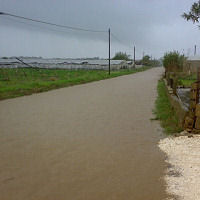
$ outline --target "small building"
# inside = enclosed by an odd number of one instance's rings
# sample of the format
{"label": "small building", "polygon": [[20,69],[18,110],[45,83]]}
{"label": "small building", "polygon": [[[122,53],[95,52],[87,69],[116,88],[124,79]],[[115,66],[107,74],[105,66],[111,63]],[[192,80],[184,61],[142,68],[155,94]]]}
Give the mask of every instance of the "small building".
{"label": "small building", "polygon": [[190,74],[197,73],[198,69],[200,66],[200,56],[190,56],[192,57],[188,57],[186,61],[184,63],[183,68],[183,72],[188,73],[186,74]]}

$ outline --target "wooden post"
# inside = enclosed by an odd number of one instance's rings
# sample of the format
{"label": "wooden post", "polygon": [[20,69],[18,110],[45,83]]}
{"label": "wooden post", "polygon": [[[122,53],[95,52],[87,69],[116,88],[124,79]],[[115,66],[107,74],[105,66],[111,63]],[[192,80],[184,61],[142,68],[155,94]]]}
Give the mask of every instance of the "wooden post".
{"label": "wooden post", "polygon": [[197,104],[199,104],[200,102],[199,103],[200,93],[200,67],[198,67],[197,74]]}
{"label": "wooden post", "polygon": [[110,67],[111,69],[110,65],[111,53],[111,45],[110,32],[110,27],[108,31],[109,35],[109,76],[110,74]]}
{"label": "wooden post", "polygon": [[196,94],[196,99],[195,114],[195,122],[193,132],[199,134],[200,134],[200,103],[199,105],[200,101],[199,103],[200,93],[200,67],[198,67],[197,72],[197,80],[196,85],[197,89]]}
{"label": "wooden post", "polygon": [[196,54],[197,46],[195,44],[194,51],[194,57]]}
{"label": "wooden post", "polygon": [[136,50],[134,45],[134,69],[135,67],[135,63],[136,57],[135,59],[136,54]]}

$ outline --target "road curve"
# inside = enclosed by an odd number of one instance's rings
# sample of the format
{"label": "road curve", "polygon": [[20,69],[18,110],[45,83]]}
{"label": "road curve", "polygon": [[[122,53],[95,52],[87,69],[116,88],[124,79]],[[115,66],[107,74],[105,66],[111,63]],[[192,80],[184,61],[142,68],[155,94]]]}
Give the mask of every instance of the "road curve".
{"label": "road curve", "polygon": [[162,68],[155,68],[147,71],[106,80],[60,89],[38,94],[6,100],[0,102],[0,199],[5,200],[134,200],[163,200],[166,196],[164,183],[161,178],[165,171],[164,156],[159,150],[157,144],[160,137],[160,128],[157,122],[151,121],[155,98],[157,82],[162,72]]}

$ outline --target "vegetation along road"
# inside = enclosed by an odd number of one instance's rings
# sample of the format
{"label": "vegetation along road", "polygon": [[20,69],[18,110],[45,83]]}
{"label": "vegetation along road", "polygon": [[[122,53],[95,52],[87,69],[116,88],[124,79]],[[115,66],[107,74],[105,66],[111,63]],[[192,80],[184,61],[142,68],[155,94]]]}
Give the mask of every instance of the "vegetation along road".
{"label": "vegetation along road", "polygon": [[165,184],[162,179],[165,169],[164,155],[158,150],[157,143],[161,136],[161,129],[157,122],[149,120],[153,117],[152,111],[157,94],[156,90],[157,82],[162,72],[162,68],[153,68],[146,71],[91,83],[51,91],[12,99],[0,101],[0,199],[11,200],[53,200],[57,199],[86,200],[130,200],[134,199],[141,200],[160,200],[165,198]]}
{"label": "vegetation along road", "polygon": [[70,86],[95,81],[111,78],[123,75],[130,74],[146,70],[151,67],[145,66],[139,68],[133,69],[129,69],[112,71],[110,76],[107,71],[101,70],[76,70],[54,69],[48,69],[26,68],[0,68],[0,100],[15,97],[27,95],[34,93],[42,92],[58,88]]}

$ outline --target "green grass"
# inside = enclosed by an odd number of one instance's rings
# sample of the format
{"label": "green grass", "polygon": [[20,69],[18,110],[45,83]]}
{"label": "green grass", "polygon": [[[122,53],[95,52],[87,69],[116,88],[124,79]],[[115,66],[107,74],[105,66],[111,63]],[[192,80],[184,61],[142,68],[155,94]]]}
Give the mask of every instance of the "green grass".
{"label": "green grass", "polygon": [[192,83],[196,82],[196,80],[186,80],[182,79],[184,80],[180,80],[180,85],[185,87],[189,87],[193,84]]}
{"label": "green grass", "polygon": [[36,93],[46,91],[58,88],[64,87],[96,81],[105,79],[112,78],[123,75],[126,75],[147,70],[151,67],[141,67],[143,68],[126,70],[112,71],[110,76],[107,71],[99,70],[72,70],[50,69],[35,69],[31,68],[9,69],[0,69],[0,100],[10,98],[26,95],[31,95],[29,94]]}
{"label": "green grass", "polygon": [[158,95],[155,105],[155,107],[154,114],[156,115],[156,119],[160,120],[161,124],[161,125],[164,129],[165,133],[170,134],[172,134],[180,132],[182,130],[179,126],[178,121],[178,119],[170,103],[169,99],[167,95],[167,91],[163,80],[160,80],[157,87]]}
{"label": "green grass", "polygon": [[186,87],[190,87],[192,84],[193,83],[197,81],[197,75],[190,75],[192,76],[180,77],[178,80],[179,85]]}

